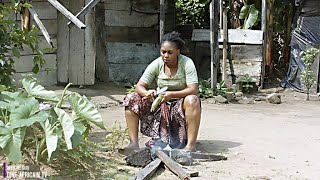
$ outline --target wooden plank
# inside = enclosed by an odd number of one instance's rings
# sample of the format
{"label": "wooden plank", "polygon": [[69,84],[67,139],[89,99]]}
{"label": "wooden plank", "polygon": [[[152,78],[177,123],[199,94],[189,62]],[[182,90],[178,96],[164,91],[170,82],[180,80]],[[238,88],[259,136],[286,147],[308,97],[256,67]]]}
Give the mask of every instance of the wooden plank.
{"label": "wooden plank", "polygon": [[[25,56],[21,56],[19,59],[15,59],[14,66],[17,72],[21,73],[32,72],[32,69],[34,65],[33,60],[34,55],[29,55]],[[48,69],[52,70],[57,68],[56,65],[57,59],[56,54],[46,54],[45,53],[44,58],[46,61],[42,70]]]}
{"label": "wooden plank", "polygon": [[158,14],[150,14],[140,13],[133,11],[124,11],[110,10],[106,10],[105,13],[105,24],[108,26],[119,26],[138,27],[153,27],[157,25],[158,25]]}
{"label": "wooden plank", "polygon": [[[78,28],[74,27],[70,29],[70,48],[69,46],[70,51],[69,64],[69,82],[74,84],[75,85],[81,85],[85,84],[85,77],[84,79],[85,73],[85,67],[84,69],[85,62],[84,57],[85,49],[84,45],[85,33],[84,31]],[[84,0],[79,0],[77,1],[70,1],[70,9],[72,13],[76,12],[84,6]],[[82,21],[84,21],[84,18],[81,18]]]}
{"label": "wooden plank", "polygon": [[154,28],[149,28],[139,27],[141,28],[133,27],[111,26],[106,26],[106,30],[107,34],[106,38],[107,42],[120,42],[139,43],[158,43],[158,31],[154,30]]}
{"label": "wooden plank", "polygon": [[20,80],[27,74],[31,74],[39,81],[42,86],[49,86],[56,85],[57,83],[57,71],[55,70],[51,70],[53,71],[41,71],[36,74],[32,73],[16,73],[12,76],[15,81],[15,83],[17,87],[22,87],[21,81]]}
{"label": "wooden plank", "polygon": [[[259,30],[254,30],[236,29],[229,29],[228,32],[228,42],[231,43],[251,44],[262,44],[263,36],[263,32]],[[192,39],[194,41],[209,41],[210,39],[210,31],[207,29],[195,29],[193,30]],[[223,32],[220,32],[219,36],[219,42],[223,42]]]}
{"label": "wooden plank", "polygon": [[159,20],[160,18],[159,27],[160,25],[159,30],[159,38],[160,38],[159,42],[161,42],[161,40],[164,34],[164,32],[165,26],[164,28],[165,22],[165,0],[160,0],[160,15]]}
{"label": "wooden plank", "polygon": [[[81,29],[83,29],[87,27],[77,18],[62,5],[56,0],[48,0],[53,6],[63,14],[70,20],[78,27]],[[81,4],[80,2],[79,4]]]}
{"label": "wooden plank", "polygon": [[209,31],[210,39],[210,44],[211,64],[210,62],[211,68],[211,88],[216,88],[218,72],[218,60],[219,56],[218,55],[219,47],[219,43],[218,39],[219,35],[218,36],[219,30],[218,23],[219,23],[218,19],[219,9],[219,5],[218,1],[211,1],[210,6],[210,33]]}
{"label": "wooden plank", "polygon": [[31,15],[38,26],[43,35],[50,46],[52,48],[53,48],[53,44],[49,34],[44,25],[39,18],[39,17],[36,11],[32,8],[33,7],[27,9],[30,11]]}
{"label": "wooden plank", "polygon": [[[85,17],[85,22],[87,26],[85,30],[84,42],[85,48],[84,46],[85,51],[83,52],[85,56],[84,59],[84,85],[93,85],[95,82],[95,65],[96,55],[95,36],[95,15],[94,11],[90,11]],[[91,3],[95,1],[85,0],[86,5]],[[77,16],[82,18],[85,16],[81,15]]]}
{"label": "wooden plank", "polygon": [[267,20],[266,22],[267,16],[267,0],[262,0],[262,5],[261,22],[261,29],[263,33],[263,39],[262,44],[263,48],[262,53],[262,59],[263,57],[262,64],[261,81],[261,87],[263,90],[264,86],[264,78],[266,74],[265,66],[266,64],[266,34]]}
{"label": "wooden plank", "polygon": [[[60,83],[68,83],[69,81],[69,61],[70,53],[69,55],[70,45],[70,31],[67,25],[68,20],[63,14],[59,13],[57,18],[58,26],[57,43],[58,50],[57,53],[57,73],[58,71],[57,81]],[[69,8],[69,0],[61,0],[60,2],[67,8]]]}
{"label": "wooden plank", "polygon": [[96,39],[96,76],[99,81],[105,82],[109,81],[109,72],[108,61],[106,53],[106,29],[104,24],[105,20],[105,14],[104,3],[98,3],[95,8],[95,25],[96,29],[95,30],[96,36],[95,41]]}
{"label": "wooden plank", "polygon": [[167,167],[181,179],[184,180],[188,180],[190,179],[190,175],[183,169],[182,168],[178,163],[174,161],[167,155],[164,152],[160,151],[156,151],[156,154]]}
{"label": "wooden plank", "polygon": [[134,180],[138,179],[139,180],[143,180],[150,179],[160,165],[162,161],[161,160],[157,158],[157,159],[148,164],[147,166],[140,170],[136,173],[134,173],[136,174],[132,177],[128,179],[132,180],[130,179]]}
{"label": "wooden plank", "polygon": [[[40,41],[38,45],[40,49],[45,49],[44,52],[46,54],[52,54],[57,52],[57,49],[55,48],[51,49],[50,47],[49,44],[48,44],[43,36],[39,36],[40,40]],[[32,51],[32,49],[28,46],[24,45],[23,47],[24,49],[25,50],[21,51],[21,55],[35,55],[36,53]],[[57,47],[57,39],[55,38],[53,38],[52,41],[54,47]],[[50,49],[46,49],[47,48],[50,48]]]}
{"label": "wooden plank", "polygon": [[226,76],[227,78],[226,71],[227,60],[228,44],[228,26],[227,28],[228,23],[227,16],[228,8],[225,8],[223,12],[223,55],[222,72],[222,80],[225,81],[226,81]]}
{"label": "wooden plank", "polygon": [[[81,18],[85,16],[100,0],[92,0],[87,2],[85,7],[76,15],[77,18]],[[71,23],[71,21],[69,21],[68,24],[69,27],[71,28],[74,24]]]}

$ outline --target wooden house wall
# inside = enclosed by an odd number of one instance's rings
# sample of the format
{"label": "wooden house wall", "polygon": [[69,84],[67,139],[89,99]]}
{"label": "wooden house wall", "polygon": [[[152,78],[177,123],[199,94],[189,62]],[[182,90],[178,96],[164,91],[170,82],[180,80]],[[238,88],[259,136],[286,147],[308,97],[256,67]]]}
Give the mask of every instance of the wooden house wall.
{"label": "wooden house wall", "polygon": [[[95,39],[94,43],[95,51],[88,49],[83,49],[86,55],[91,52],[95,53],[95,58],[96,62],[92,64],[95,68],[95,77],[102,81],[129,82],[133,83],[138,80],[146,67],[150,62],[159,56],[159,0],[101,0],[90,15],[95,15],[93,24],[95,29],[89,32],[94,32]],[[80,34],[75,31],[83,31],[74,27],[67,32],[66,24],[68,20],[59,12],[46,0],[33,0],[32,4],[49,33],[56,49],[45,52],[44,57],[47,63],[44,68],[40,70],[39,74],[33,75],[45,86],[63,83],[71,82],[75,84],[94,84],[91,80],[87,82],[84,78],[84,82],[80,82],[78,77],[75,79],[72,72],[79,72],[74,70],[80,59],[75,57],[80,54],[74,49],[74,54],[72,48],[76,48],[78,43],[70,41],[72,34]],[[13,76],[17,80],[21,79],[24,74],[31,73],[34,55],[30,49],[26,48],[21,57],[15,63],[17,73]],[[175,26],[175,0],[167,0],[165,28],[165,32],[173,31]],[[75,15],[82,7],[74,8],[75,4],[69,3],[65,0],[59,1]],[[39,33],[41,40],[40,48],[50,48],[40,31]],[[20,15],[16,16],[18,25],[20,23]],[[84,37],[85,42],[88,42],[85,33],[81,33]],[[90,77],[94,76],[94,71],[90,71]],[[84,77],[89,76],[85,72]],[[69,69],[72,65],[73,70]],[[86,4],[89,1],[85,0]],[[66,54],[67,50],[70,53]],[[84,60],[84,63],[88,61]]]}
{"label": "wooden house wall", "polygon": [[[57,57],[56,53],[57,43],[57,11],[48,1],[44,0],[33,0],[32,3],[33,7],[38,14],[41,20],[48,31],[52,40],[55,49],[44,51],[44,58],[46,62],[45,66],[39,71],[39,73],[34,75],[41,83],[42,85],[46,86],[53,85],[57,83]],[[35,55],[29,47],[25,47],[23,52],[21,53],[21,57],[15,60],[15,65],[16,72],[13,76],[16,82],[19,87],[20,83],[19,80],[26,74],[31,74],[33,65],[33,56]],[[39,45],[41,49],[50,48],[49,44],[47,42],[39,29],[38,35],[39,34],[41,41]],[[21,19],[20,14],[12,14],[12,18],[16,19],[18,25],[22,25],[20,19]],[[31,24],[37,26],[33,19]]]}

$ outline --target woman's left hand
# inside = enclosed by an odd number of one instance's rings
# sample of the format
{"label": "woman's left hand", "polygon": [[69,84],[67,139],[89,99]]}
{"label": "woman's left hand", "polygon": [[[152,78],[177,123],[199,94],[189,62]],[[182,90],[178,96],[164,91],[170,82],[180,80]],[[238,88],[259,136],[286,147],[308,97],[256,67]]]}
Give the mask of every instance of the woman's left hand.
{"label": "woman's left hand", "polygon": [[172,92],[168,91],[166,91],[163,95],[164,98],[163,98],[162,102],[166,102],[170,101],[173,97],[172,96]]}

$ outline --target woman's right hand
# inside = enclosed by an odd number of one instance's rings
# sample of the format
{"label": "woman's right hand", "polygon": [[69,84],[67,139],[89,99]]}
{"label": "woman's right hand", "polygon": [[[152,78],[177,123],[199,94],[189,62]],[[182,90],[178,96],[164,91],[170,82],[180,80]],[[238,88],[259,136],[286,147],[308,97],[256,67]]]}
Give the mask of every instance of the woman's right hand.
{"label": "woman's right hand", "polygon": [[145,95],[145,98],[151,99],[152,97],[153,99],[156,93],[156,90],[151,89],[147,91]]}

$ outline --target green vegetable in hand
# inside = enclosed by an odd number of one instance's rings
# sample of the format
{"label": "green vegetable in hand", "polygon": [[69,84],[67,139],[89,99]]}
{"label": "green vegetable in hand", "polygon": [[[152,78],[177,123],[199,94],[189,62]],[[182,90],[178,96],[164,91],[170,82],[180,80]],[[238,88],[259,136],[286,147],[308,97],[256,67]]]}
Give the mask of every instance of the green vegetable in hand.
{"label": "green vegetable in hand", "polygon": [[150,112],[153,112],[163,100],[164,96],[163,95],[159,95],[153,102],[151,107]]}

